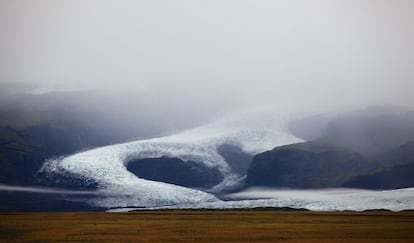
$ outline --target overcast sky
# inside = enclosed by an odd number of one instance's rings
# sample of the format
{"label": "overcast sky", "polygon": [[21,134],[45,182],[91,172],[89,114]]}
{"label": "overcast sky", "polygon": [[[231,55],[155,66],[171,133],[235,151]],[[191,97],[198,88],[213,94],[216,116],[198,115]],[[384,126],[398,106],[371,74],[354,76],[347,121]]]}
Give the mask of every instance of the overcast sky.
{"label": "overcast sky", "polygon": [[289,107],[298,105],[303,107],[364,105],[389,103],[408,105],[414,104],[414,0],[313,0],[180,0],[114,1],[92,0],[0,0],[0,89],[24,90],[38,93],[54,90],[71,90],[94,89],[117,90],[114,96],[131,95],[150,97],[151,101],[163,100],[178,107],[188,105],[201,108],[232,107],[262,103]]}

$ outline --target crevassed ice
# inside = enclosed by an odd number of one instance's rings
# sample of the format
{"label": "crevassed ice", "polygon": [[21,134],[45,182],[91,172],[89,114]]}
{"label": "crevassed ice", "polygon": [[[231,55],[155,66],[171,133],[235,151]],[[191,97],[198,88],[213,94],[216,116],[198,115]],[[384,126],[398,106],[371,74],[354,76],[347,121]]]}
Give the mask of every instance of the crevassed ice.
{"label": "crevassed ice", "polygon": [[302,141],[290,133],[288,127],[289,115],[267,110],[252,110],[248,111],[240,111],[206,125],[188,130],[172,135],[158,138],[148,139],[97,148],[92,150],[76,154],[62,159],[48,160],[41,170],[48,173],[78,175],[84,178],[88,178],[99,183],[101,194],[106,196],[94,199],[92,203],[99,206],[108,207],[117,207],[136,206],[143,207],[219,201],[214,195],[207,192],[164,183],[146,180],[137,177],[126,169],[126,165],[130,159],[155,158],[164,156],[180,158],[185,161],[191,161],[218,168],[224,179],[222,183],[214,187],[211,191],[216,192],[232,186],[239,181],[239,177],[216,151],[217,147],[224,144],[230,144],[239,146],[246,152],[253,154],[265,151],[274,147]]}

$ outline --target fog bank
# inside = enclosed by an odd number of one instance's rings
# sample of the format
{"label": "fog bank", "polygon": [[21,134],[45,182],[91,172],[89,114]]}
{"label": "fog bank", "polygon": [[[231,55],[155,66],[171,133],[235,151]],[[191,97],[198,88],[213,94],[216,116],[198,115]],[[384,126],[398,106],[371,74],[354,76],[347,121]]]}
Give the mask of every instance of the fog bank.
{"label": "fog bank", "polygon": [[97,109],[105,109],[109,112],[124,110],[123,116],[138,110],[141,116],[151,112],[166,113],[190,120],[206,120],[202,113],[219,113],[242,106],[261,105],[281,106],[294,110],[302,110],[326,108],[335,109],[390,103],[401,105],[413,105],[414,51],[414,2],[409,0],[386,1],[382,0],[319,0],[310,2],[305,0],[263,1],[235,0],[215,1],[193,1],[189,0],[169,1],[113,1],[85,0],[62,1],[44,0],[35,1],[13,0],[1,0],[0,5],[0,89],[5,93],[25,92],[35,94],[42,94],[54,91],[93,91],[85,103],[92,102]]}

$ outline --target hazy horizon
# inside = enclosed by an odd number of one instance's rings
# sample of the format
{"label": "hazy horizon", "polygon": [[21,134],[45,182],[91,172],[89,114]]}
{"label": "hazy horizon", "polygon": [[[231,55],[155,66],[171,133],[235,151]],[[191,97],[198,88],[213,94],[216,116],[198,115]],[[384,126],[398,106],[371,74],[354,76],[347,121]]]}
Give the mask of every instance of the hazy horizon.
{"label": "hazy horizon", "polygon": [[90,0],[62,1],[42,0],[36,1],[0,0],[0,53],[0,88],[3,94],[21,92],[40,94],[52,91],[93,91],[99,99],[105,100],[100,106],[109,110],[125,109],[126,114],[139,105],[141,114],[150,113],[154,110],[182,117],[200,113],[220,113],[246,106],[277,106],[298,111],[325,109],[343,109],[381,104],[390,104],[412,106],[414,85],[414,17],[412,13],[414,2],[409,0],[383,1],[366,0],[360,1],[320,0],[311,2],[302,0],[286,1],[105,1]]}

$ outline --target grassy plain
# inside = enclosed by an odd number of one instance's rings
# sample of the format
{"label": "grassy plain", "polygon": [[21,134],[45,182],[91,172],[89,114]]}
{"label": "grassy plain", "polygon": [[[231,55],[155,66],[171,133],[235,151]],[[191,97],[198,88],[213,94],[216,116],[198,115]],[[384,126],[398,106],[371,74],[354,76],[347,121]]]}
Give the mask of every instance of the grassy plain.
{"label": "grassy plain", "polygon": [[384,211],[356,212],[320,212],[264,210],[168,210],[164,211],[145,211],[122,213],[88,212],[48,213],[41,212],[29,213],[0,212],[0,242],[129,242],[273,242],[373,242],[377,243],[386,242],[414,242],[414,212],[410,211],[397,213]]}

